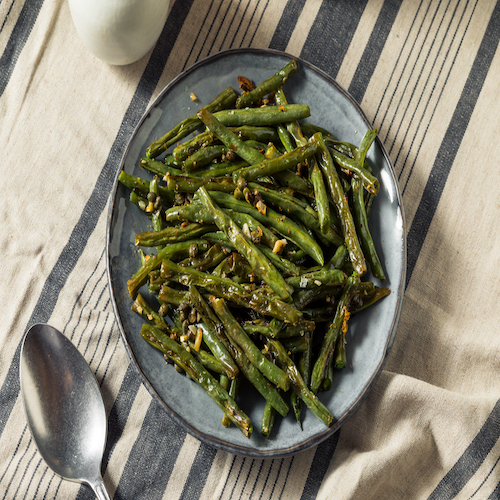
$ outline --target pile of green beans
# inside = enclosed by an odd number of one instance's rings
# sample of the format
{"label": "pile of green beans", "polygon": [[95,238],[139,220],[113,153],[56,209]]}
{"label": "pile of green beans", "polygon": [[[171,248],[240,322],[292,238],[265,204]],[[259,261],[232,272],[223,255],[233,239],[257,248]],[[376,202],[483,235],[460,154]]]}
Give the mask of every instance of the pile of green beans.
{"label": "pile of green beans", "polygon": [[270,436],[277,413],[286,418],[291,408],[298,424],[302,425],[302,403],[327,426],[334,424],[334,416],[316,395],[333,387],[333,371],[347,367],[346,334],[351,316],[389,294],[389,289],[364,280],[369,270],[376,279],[386,279],[368,226],[369,212],[380,185],[365,157],[377,134],[369,129],[358,146],[337,140],[326,130],[308,121],[310,111],[307,103],[288,104],[282,85],[297,72],[297,61],[291,60],[285,67],[254,88],[237,93],[232,87],[223,90],[215,99],[150,145],[140,163],[150,180],[121,172],[118,180],[130,190],[130,200],[149,217],[151,229],[135,235],[142,264],[127,283],[133,310],[145,319],[140,336],[162,352],[175,369],[198,383],[223,411],[222,425],[234,425],[250,438],[254,425],[240,407],[246,404],[241,379],[246,378],[265,400],[260,433]]}

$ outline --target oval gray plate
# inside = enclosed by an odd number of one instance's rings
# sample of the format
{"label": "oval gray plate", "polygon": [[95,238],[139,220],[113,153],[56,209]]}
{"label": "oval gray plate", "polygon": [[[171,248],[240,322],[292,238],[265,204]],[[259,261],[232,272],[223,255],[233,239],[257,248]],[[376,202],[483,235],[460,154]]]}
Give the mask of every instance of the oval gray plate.
{"label": "oval gray plate", "polygon": [[[254,432],[250,440],[233,426],[228,429],[221,425],[222,412],[201,388],[166,364],[162,355],[140,337],[142,319],[132,311],[126,283],[140,266],[140,260],[134,242],[135,234],[147,229],[149,222],[141,211],[128,201],[128,191],[115,180],[110,207],[107,232],[107,255],[108,277],[113,306],[125,346],[146,387],[176,421],[195,437],[216,447],[235,453],[253,457],[281,457],[301,451],[318,444],[333,434],[349,417],[369,391],[381,370],[393,342],[401,309],[406,267],[406,247],[404,218],[400,195],[393,168],[381,143],[376,140],[367,157],[380,180],[381,188],[370,214],[370,227],[388,278],[386,284],[392,293],[374,306],[360,313],[351,320],[348,335],[348,368],[335,372],[334,389],[319,396],[336,418],[336,423],[328,429],[305,407],[302,432],[291,413],[284,419],[278,418],[270,438],[264,439],[259,432],[261,415],[264,406],[262,398],[251,389],[237,401],[254,423]],[[186,117],[192,115],[227,86],[238,87],[237,76],[246,76],[258,84],[286,64],[291,56],[281,52],[256,49],[235,49],[216,54],[199,62],[174,79],[161,93],[141,120],[132,137],[120,167],[130,174],[150,178],[138,165],[148,145]],[[328,130],[340,139],[358,144],[366,130],[371,127],[358,104],[329,76],[299,58],[299,72],[284,85],[289,103],[307,103],[312,111],[310,121]],[[200,99],[196,104],[189,99],[191,91]]]}

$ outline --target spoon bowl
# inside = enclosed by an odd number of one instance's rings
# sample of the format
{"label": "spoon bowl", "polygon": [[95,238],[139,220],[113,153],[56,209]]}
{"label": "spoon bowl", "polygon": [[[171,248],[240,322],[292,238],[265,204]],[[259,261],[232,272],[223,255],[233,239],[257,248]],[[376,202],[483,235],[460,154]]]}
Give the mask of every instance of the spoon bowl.
{"label": "spoon bowl", "polygon": [[100,469],[106,439],[107,423],[104,405],[99,387],[95,378],[84,358],[72,343],[56,329],[46,324],[36,324],[29,329],[24,338],[20,358],[20,380],[22,400],[29,428],[40,453],[52,470],[63,478],[74,481],[87,483],[94,491],[98,499],[110,500],[103,484]]}

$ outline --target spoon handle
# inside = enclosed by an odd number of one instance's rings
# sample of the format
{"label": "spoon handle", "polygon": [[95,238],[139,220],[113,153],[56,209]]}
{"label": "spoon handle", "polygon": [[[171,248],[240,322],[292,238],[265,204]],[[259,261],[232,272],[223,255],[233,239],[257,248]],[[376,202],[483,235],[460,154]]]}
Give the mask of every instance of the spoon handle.
{"label": "spoon handle", "polygon": [[102,479],[99,479],[94,482],[90,483],[89,481],[89,484],[92,488],[98,500],[110,500],[110,498],[106,490],[103,482]]}

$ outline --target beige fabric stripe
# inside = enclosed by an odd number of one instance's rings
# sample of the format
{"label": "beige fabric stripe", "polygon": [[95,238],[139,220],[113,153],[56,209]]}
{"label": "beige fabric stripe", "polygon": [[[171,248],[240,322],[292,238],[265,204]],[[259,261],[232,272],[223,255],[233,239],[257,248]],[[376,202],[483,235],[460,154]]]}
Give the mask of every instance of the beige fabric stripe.
{"label": "beige fabric stripe", "polygon": [[[254,33],[251,37],[248,33],[239,45],[243,47],[250,46],[250,41],[252,47],[260,47],[265,48],[269,47],[270,43],[286,6],[286,1],[258,0],[258,16],[256,15],[252,20],[253,28],[252,32]],[[261,21],[259,25],[257,25],[259,21]]]}
{"label": "beige fabric stripe", "polygon": [[[356,30],[354,34],[350,45],[343,59],[336,78],[340,85],[347,89],[351,82],[376,23],[384,2],[383,0],[369,0],[366,5]],[[337,56],[332,53],[332,57]]]}
{"label": "beige fabric stripe", "polygon": [[305,4],[286,48],[286,52],[294,55],[299,56],[304,44],[307,39],[307,36],[317,16],[319,10],[322,4],[322,0],[308,0]]}
{"label": "beige fabric stripe", "polygon": [[124,439],[118,441],[110,457],[107,469],[103,480],[104,480],[110,496],[112,498],[115,492],[124,469],[127,462],[126,458],[129,454],[134,442],[137,440],[141,430],[143,421],[151,403],[151,397],[145,386],[141,384],[136,396],[126,423],[123,430]]}
{"label": "beige fabric stripe", "polygon": [[191,468],[197,452],[200,446],[200,441],[188,434],[186,434],[186,438],[180,451],[178,457],[171,474],[170,479],[165,489],[163,497],[164,500],[177,500],[181,497],[185,483],[191,472]]}

